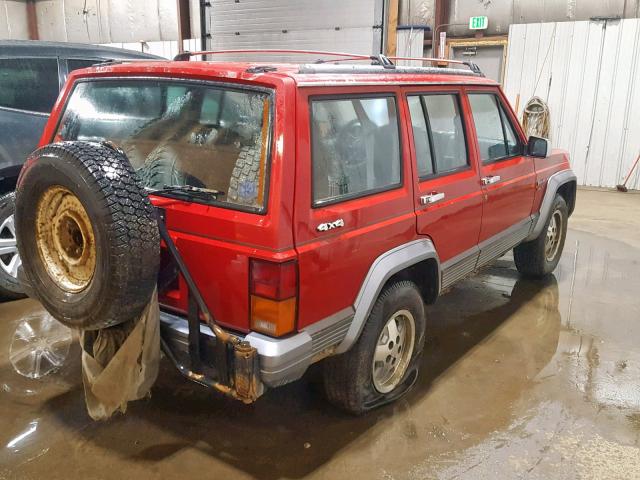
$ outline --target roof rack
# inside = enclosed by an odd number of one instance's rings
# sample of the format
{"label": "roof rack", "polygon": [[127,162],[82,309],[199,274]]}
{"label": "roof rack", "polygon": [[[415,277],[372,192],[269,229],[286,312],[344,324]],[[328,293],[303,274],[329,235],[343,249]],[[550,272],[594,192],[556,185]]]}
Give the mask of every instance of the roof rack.
{"label": "roof rack", "polygon": [[[478,65],[469,61],[465,61],[424,57],[408,57],[394,56],[388,57],[382,54],[370,55],[328,51],[312,50],[268,49],[233,49],[231,50],[220,50],[185,52],[180,53],[174,57],[173,61],[188,61],[192,56],[207,55],[236,54],[254,54],[258,53],[271,54],[291,54],[318,55],[332,57],[336,57],[329,60],[321,59],[315,61],[313,65],[302,65],[300,73],[379,73],[381,69],[353,68],[357,66],[340,66],[336,65],[320,67],[320,64],[331,62],[356,61],[371,61],[373,66],[381,67],[390,73],[442,73],[484,76]],[[430,62],[437,67],[408,67],[395,65],[392,61],[411,61]],[[468,71],[459,69],[439,67],[443,64],[467,66]]]}

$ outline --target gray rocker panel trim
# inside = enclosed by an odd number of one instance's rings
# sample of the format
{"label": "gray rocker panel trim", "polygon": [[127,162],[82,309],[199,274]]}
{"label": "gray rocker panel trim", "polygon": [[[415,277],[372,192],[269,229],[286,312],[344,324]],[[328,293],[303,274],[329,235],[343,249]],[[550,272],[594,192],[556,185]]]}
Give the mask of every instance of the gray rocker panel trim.
{"label": "gray rocker panel trim", "polygon": [[[359,336],[378,296],[387,280],[397,272],[430,258],[435,260],[439,269],[440,265],[437,253],[431,240],[425,239],[419,239],[397,247],[382,254],[374,261],[366,276],[362,286],[356,298],[354,305],[354,314],[346,335],[335,351],[336,355],[345,352],[355,343]],[[440,278],[439,270],[436,278]]]}
{"label": "gray rocker panel trim", "polygon": [[575,174],[570,168],[556,173],[550,176],[547,182],[547,187],[540,208],[539,215],[528,237],[525,238],[524,241],[529,241],[533,240],[539,236],[551,213],[551,210],[555,196],[560,186],[573,181],[577,181],[577,178]]}
{"label": "gray rocker panel trim", "polygon": [[536,216],[528,216],[523,220],[499,233],[485,240],[479,244],[443,263],[441,268],[442,272],[442,279],[440,292],[452,285],[459,280],[474,272],[483,266],[498,258],[521,242],[529,233]]}

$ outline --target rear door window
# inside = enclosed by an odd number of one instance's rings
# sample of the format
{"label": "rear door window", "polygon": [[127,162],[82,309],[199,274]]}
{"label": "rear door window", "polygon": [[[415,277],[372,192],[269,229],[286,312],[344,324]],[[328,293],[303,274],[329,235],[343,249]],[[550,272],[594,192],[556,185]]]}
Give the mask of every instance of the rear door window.
{"label": "rear door window", "polygon": [[412,126],[418,171],[420,178],[453,172],[469,167],[465,134],[462,120],[458,94],[428,94],[426,95],[412,95],[408,97]]}
{"label": "rear door window", "polygon": [[59,93],[59,86],[58,63],[56,58],[6,58],[0,60],[0,107],[5,107],[41,113],[49,113],[54,105]]}
{"label": "rear door window", "polygon": [[313,204],[318,205],[344,200],[378,192],[399,186],[401,182],[401,162],[397,112],[395,98],[391,96],[372,98],[312,99],[311,106],[312,152],[313,174]]}
{"label": "rear door window", "polygon": [[513,156],[522,154],[523,150],[522,145],[519,141],[514,128],[495,94],[491,93],[473,93],[469,96],[482,163],[488,163]]}

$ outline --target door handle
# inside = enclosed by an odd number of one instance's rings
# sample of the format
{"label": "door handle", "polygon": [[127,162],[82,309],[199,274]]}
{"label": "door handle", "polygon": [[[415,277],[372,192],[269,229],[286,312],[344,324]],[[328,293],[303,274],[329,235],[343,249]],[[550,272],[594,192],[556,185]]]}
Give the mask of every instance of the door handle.
{"label": "door handle", "polygon": [[442,192],[438,193],[434,192],[426,195],[422,195],[420,198],[420,203],[423,205],[433,204],[434,203],[443,200],[445,197],[445,193]]}
{"label": "door handle", "polygon": [[482,185],[487,185],[494,184],[500,181],[501,177],[498,175],[493,175],[495,176],[482,177],[481,179]]}

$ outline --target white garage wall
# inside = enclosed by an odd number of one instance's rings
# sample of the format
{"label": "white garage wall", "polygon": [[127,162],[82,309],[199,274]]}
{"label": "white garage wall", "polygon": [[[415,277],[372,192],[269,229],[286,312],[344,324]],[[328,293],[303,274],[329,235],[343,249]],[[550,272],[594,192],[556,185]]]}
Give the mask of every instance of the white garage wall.
{"label": "white garage wall", "polygon": [[[612,187],[621,182],[640,151],[640,19],[626,19],[617,21],[544,23],[510,25],[509,44],[504,89],[512,105],[519,105],[517,115],[521,118],[525,104],[534,95],[543,98],[549,105],[551,120],[551,140],[554,147],[562,148],[570,151],[572,166],[581,185]],[[640,190],[640,172],[636,172],[627,185]]]}
{"label": "white garage wall", "polygon": [[[99,45],[138,51],[155,55],[169,59],[171,59],[178,54],[178,41],[171,41],[132,42],[124,42],[104,43]],[[198,38],[196,39],[185,39],[183,42],[183,50],[192,52],[200,51],[201,40]],[[201,56],[196,56],[192,57],[193,61],[201,60]]]}
{"label": "white garage wall", "polygon": [[24,1],[14,0],[0,0],[0,39],[24,39],[28,38],[27,15]]}

